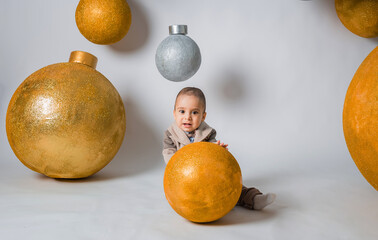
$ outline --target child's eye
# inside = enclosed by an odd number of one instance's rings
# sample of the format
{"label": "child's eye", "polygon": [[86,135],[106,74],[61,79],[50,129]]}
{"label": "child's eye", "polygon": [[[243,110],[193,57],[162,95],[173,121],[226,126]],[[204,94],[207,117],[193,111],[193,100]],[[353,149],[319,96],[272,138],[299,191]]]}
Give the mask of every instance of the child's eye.
{"label": "child's eye", "polygon": [[192,114],[198,114],[200,112],[196,111],[193,111]]}
{"label": "child's eye", "polygon": [[184,114],[186,112],[183,110],[179,110],[179,113]]}

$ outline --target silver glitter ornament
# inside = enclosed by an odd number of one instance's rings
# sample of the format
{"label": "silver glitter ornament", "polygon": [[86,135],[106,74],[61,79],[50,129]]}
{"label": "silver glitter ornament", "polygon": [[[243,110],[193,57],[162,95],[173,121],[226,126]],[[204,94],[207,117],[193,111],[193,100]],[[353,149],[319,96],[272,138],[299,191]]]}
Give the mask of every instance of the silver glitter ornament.
{"label": "silver glitter ornament", "polygon": [[187,25],[170,25],[169,28],[169,33],[170,35],[161,42],[157,49],[155,57],[155,62],[158,69],[162,76],[168,80],[177,82],[184,81],[188,79],[194,75],[198,70],[200,66],[201,62],[201,57],[200,50],[198,46],[190,37],[186,36],[187,32]]}

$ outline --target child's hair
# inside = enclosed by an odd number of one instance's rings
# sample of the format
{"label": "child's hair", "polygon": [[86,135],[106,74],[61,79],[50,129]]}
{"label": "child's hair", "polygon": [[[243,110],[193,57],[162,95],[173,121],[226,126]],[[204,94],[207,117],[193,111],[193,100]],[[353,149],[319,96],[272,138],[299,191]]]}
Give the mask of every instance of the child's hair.
{"label": "child's hair", "polygon": [[185,87],[177,94],[174,107],[175,110],[177,100],[179,96],[184,95],[188,95],[197,97],[203,105],[204,109],[204,113],[206,110],[206,101],[205,96],[201,89],[193,87]]}

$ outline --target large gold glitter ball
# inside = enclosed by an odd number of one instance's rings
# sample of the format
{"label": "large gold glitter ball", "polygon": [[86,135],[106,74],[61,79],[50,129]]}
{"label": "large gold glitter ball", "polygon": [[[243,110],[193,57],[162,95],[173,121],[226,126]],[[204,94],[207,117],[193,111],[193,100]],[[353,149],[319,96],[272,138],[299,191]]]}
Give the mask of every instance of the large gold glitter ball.
{"label": "large gold glitter ball", "polygon": [[242,188],[242,177],[240,168],[236,160],[228,150],[216,144],[207,142],[199,142],[187,145],[176,152],[169,161],[166,167],[164,177],[164,189],[166,197],[170,205],[178,214],[187,219],[194,222],[211,222],[221,218],[229,212],[236,204],[240,196]]}
{"label": "large gold glitter ball", "polygon": [[126,35],[130,28],[132,16],[130,8],[128,4],[125,0],[80,0],[80,1],[76,9],[75,17],[77,26],[82,35],[88,40],[96,44],[101,44],[105,45],[112,44],[121,40]]}
{"label": "large gold glitter ball", "polygon": [[9,143],[16,156],[24,165],[33,170],[53,178],[82,178],[87,177],[99,171],[110,162],[119,149],[124,137],[126,126],[125,109],[120,95],[108,79],[95,69],[97,58],[89,53],[79,51],[71,52],[70,62],[66,63],[60,63],[47,66],[31,74],[17,89],[10,100],[6,117],[6,129]]}
{"label": "large gold glitter ball", "polygon": [[370,38],[378,37],[378,0],[335,0],[335,6],[338,17],[345,27],[353,33],[361,37]]}
{"label": "large gold glitter ball", "polygon": [[357,70],[348,88],[345,99],[343,113],[343,127],[346,143],[352,158],[362,174],[373,187],[378,191],[378,46],[366,57]]}

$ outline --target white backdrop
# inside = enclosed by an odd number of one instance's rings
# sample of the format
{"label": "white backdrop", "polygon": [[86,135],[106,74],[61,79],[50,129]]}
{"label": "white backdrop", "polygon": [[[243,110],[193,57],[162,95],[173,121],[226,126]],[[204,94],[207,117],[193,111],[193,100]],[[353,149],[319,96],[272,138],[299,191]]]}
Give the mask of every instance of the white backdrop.
{"label": "white backdrop", "polygon": [[[0,214],[0,233],[17,236],[24,234],[41,234],[43,230],[30,228],[26,231],[1,229],[16,212],[8,205],[9,201],[17,202],[15,209],[23,205],[23,184],[33,182],[26,188],[33,189],[33,194],[44,194],[46,189],[66,189],[69,197],[72,188],[94,184],[104,192],[114,189],[114,183],[138,189],[142,181],[148,190],[148,179],[157,184],[153,186],[166,213],[166,218],[179,219],[165,201],[161,184],[164,165],[161,153],[163,132],[173,120],[172,114],[174,99],[180,89],[187,86],[196,86],[203,90],[207,98],[207,123],[218,130],[218,138],[230,145],[229,149],[240,163],[245,183],[278,193],[275,211],[279,212],[292,203],[290,199],[297,198],[295,205],[312,207],[314,197],[330,194],[337,189],[344,193],[350,190],[356,198],[350,205],[358,204],[361,195],[367,200],[362,205],[371,207],[364,211],[335,221],[349,221],[345,226],[342,222],[337,228],[346,234],[343,239],[352,239],[365,233],[365,239],[374,239],[378,234],[372,225],[356,226],[352,220],[363,216],[376,223],[378,216],[376,191],[368,184],[359,172],[349,154],[343,137],[342,120],[343,103],[347,88],[358,66],[377,44],[378,40],[358,37],[346,29],[337,17],[332,0],[301,1],[297,0],[239,0],[235,1],[215,0],[174,1],[170,0],[128,0],[134,17],[128,36],[112,46],[95,45],[85,39],[78,30],[75,23],[75,11],[78,0],[0,0],[0,67],[1,71],[0,88],[0,196],[0,207],[5,215]],[[14,155],[8,143],[5,128],[5,119],[7,107],[12,94],[25,78],[35,71],[50,64],[68,61],[70,52],[76,50],[88,51],[99,58],[97,69],[111,81],[124,100],[127,118],[127,127],[125,140],[115,159],[92,179],[75,184],[41,178],[21,164]],[[157,46],[168,34],[169,24],[188,24],[189,35],[199,45],[202,56],[202,63],[198,72],[189,80],[179,83],[170,82],[161,76],[155,66],[154,57]],[[283,230],[266,238],[272,239],[290,237],[296,226],[278,224]],[[33,215],[15,218],[7,227],[26,225]],[[308,233],[316,239],[320,236],[333,238],[341,234],[322,230],[329,234],[322,235],[315,230]],[[120,228],[101,236],[139,236],[127,234]],[[303,185],[294,185],[306,176],[314,177]],[[317,216],[315,227],[327,227],[319,224],[326,216]],[[160,237],[185,237],[180,235],[168,234],[162,231]],[[291,217],[297,220],[296,224],[304,222],[300,214]],[[343,204],[338,211],[348,210],[354,206]],[[145,221],[134,221],[136,232]],[[342,201],[350,195],[331,195]],[[333,185],[325,191],[321,192],[331,181]],[[95,231],[96,227],[86,229],[87,233]],[[153,226],[157,229],[164,229],[165,225]],[[310,216],[307,223],[314,226]],[[64,227],[75,228],[67,222]],[[245,237],[252,233],[245,229]],[[245,214],[242,210],[234,214]],[[46,218],[46,225],[52,219]]]}

